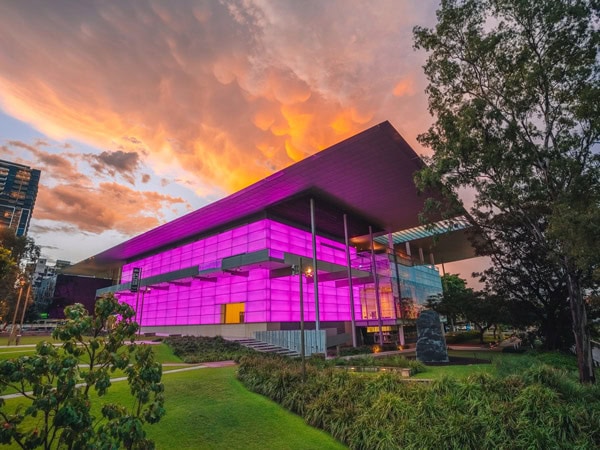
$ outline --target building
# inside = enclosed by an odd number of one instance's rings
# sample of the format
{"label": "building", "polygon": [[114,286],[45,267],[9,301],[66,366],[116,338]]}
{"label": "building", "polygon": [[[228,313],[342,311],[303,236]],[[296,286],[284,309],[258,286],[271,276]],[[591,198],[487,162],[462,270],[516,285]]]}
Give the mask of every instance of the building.
{"label": "building", "polygon": [[47,259],[43,258],[39,258],[31,269],[32,275],[32,295],[38,311],[41,312],[46,312],[54,296],[54,292],[56,284],[57,275],[64,269],[71,265],[71,261],[61,260],[57,260],[54,265],[49,265]]}
{"label": "building", "polygon": [[98,295],[111,292],[134,307],[145,332],[256,337],[273,342],[296,341],[301,324],[313,333],[316,342],[312,351],[323,351],[323,347],[343,343],[404,342],[405,327],[411,326],[427,297],[441,292],[440,277],[434,262],[449,262],[474,256],[466,237],[466,220],[442,221],[431,227],[421,227],[418,217],[428,196],[440,197],[435,191],[420,195],[413,182],[413,175],[424,163],[390,124],[385,122],[274,174],[232,195],[118,245],[71,267],[71,272],[110,276],[115,284],[98,291]]}
{"label": "building", "polygon": [[94,313],[95,294],[98,289],[104,288],[112,284],[112,280],[94,277],[79,276],[57,273],[53,278],[52,295],[45,311],[46,318],[51,319],[65,319],[64,310],[67,306],[79,303],[83,305],[90,314]]}
{"label": "building", "polygon": [[0,160],[0,227],[9,228],[14,230],[17,236],[23,236],[27,234],[37,195],[41,171],[30,167],[2,160]]}

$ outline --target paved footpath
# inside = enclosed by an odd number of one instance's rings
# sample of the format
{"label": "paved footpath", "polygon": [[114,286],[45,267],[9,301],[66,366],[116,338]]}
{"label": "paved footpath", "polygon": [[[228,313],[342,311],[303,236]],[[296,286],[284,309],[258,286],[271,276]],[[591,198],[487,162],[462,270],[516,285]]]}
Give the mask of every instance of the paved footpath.
{"label": "paved footpath", "polygon": [[[201,369],[212,368],[235,366],[236,365],[235,361],[219,361],[217,362],[208,362],[178,369],[171,370],[163,372],[163,376],[173,373],[183,372]],[[0,396],[0,398],[5,400],[10,399],[17,398],[23,395],[19,393],[14,394],[9,394]],[[115,378],[111,378],[111,382],[115,382],[126,381],[128,377],[119,377]],[[163,367],[181,366],[183,364],[173,363],[163,364]],[[84,383],[81,383],[76,386],[79,387],[84,386]],[[31,392],[27,392],[28,395],[33,393]]]}

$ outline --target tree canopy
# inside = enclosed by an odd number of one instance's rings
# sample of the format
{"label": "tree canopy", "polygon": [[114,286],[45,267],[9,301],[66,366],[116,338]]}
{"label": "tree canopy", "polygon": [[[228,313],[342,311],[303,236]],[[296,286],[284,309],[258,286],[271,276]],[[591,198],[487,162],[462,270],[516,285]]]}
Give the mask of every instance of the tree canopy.
{"label": "tree canopy", "polygon": [[416,176],[420,186],[442,186],[454,201],[460,189],[470,189],[476,194],[469,218],[482,239],[476,245],[480,254],[491,255],[493,266],[487,277],[490,289],[528,301],[562,295],[561,301],[569,307],[581,381],[595,381],[584,294],[598,288],[595,275],[600,264],[600,227],[590,221],[600,215],[600,159],[598,145],[600,133],[599,28],[600,2],[590,0],[442,0],[434,29],[415,27],[415,48],[427,50],[428,58],[424,68],[428,81],[429,110],[435,118],[433,126],[418,139],[435,151],[426,169]]}
{"label": "tree canopy", "polygon": [[[81,303],[65,308],[67,321],[55,330],[53,337],[61,342],[61,349],[48,342],[42,341],[37,346],[35,355],[0,362],[0,393],[8,387],[21,394],[27,403],[26,407],[8,411],[4,400],[0,398],[0,443],[16,445],[21,448],[69,448],[86,449],[105,448],[152,449],[155,445],[145,437],[144,423],[156,423],[165,414],[161,364],[154,361],[154,355],[150,346],[133,344],[138,325],[134,320],[135,313],[131,307],[111,296],[97,300],[94,316],[89,315]],[[100,397],[105,396],[111,385],[111,377],[118,369],[125,373],[133,399],[123,403],[103,403],[99,414],[92,412],[92,389]]]}
{"label": "tree canopy", "polygon": [[40,255],[40,247],[36,245],[33,239],[25,236],[16,236],[13,229],[5,228],[0,228],[0,322],[8,320],[13,314],[16,306],[18,294],[18,288],[22,285],[19,281],[27,282],[32,277],[26,267],[34,267],[35,263]]}

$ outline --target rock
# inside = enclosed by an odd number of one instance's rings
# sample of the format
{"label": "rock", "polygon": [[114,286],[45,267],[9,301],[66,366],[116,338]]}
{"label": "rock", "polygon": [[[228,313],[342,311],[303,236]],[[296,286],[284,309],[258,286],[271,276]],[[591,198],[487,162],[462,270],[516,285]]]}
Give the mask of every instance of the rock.
{"label": "rock", "polygon": [[423,310],[420,314],[416,321],[417,329],[416,358],[423,363],[434,362],[449,362],[446,344],[442,326],[439,316],[434,310]]}

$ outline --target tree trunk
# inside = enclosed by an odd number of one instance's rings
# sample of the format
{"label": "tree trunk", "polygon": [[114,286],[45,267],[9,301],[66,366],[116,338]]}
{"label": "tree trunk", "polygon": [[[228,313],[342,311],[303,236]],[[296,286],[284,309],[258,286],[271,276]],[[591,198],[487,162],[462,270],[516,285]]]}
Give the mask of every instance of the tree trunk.
{"label": "tree trunk", "polygon": [[569,294],[569,300],[572,317],[572,324],[575,341],[580,383],[595,383],[595,378],[591,342],[588,326],[586,308],[578,278],[576,274],[576,270],[567,261],[567,275]]}

